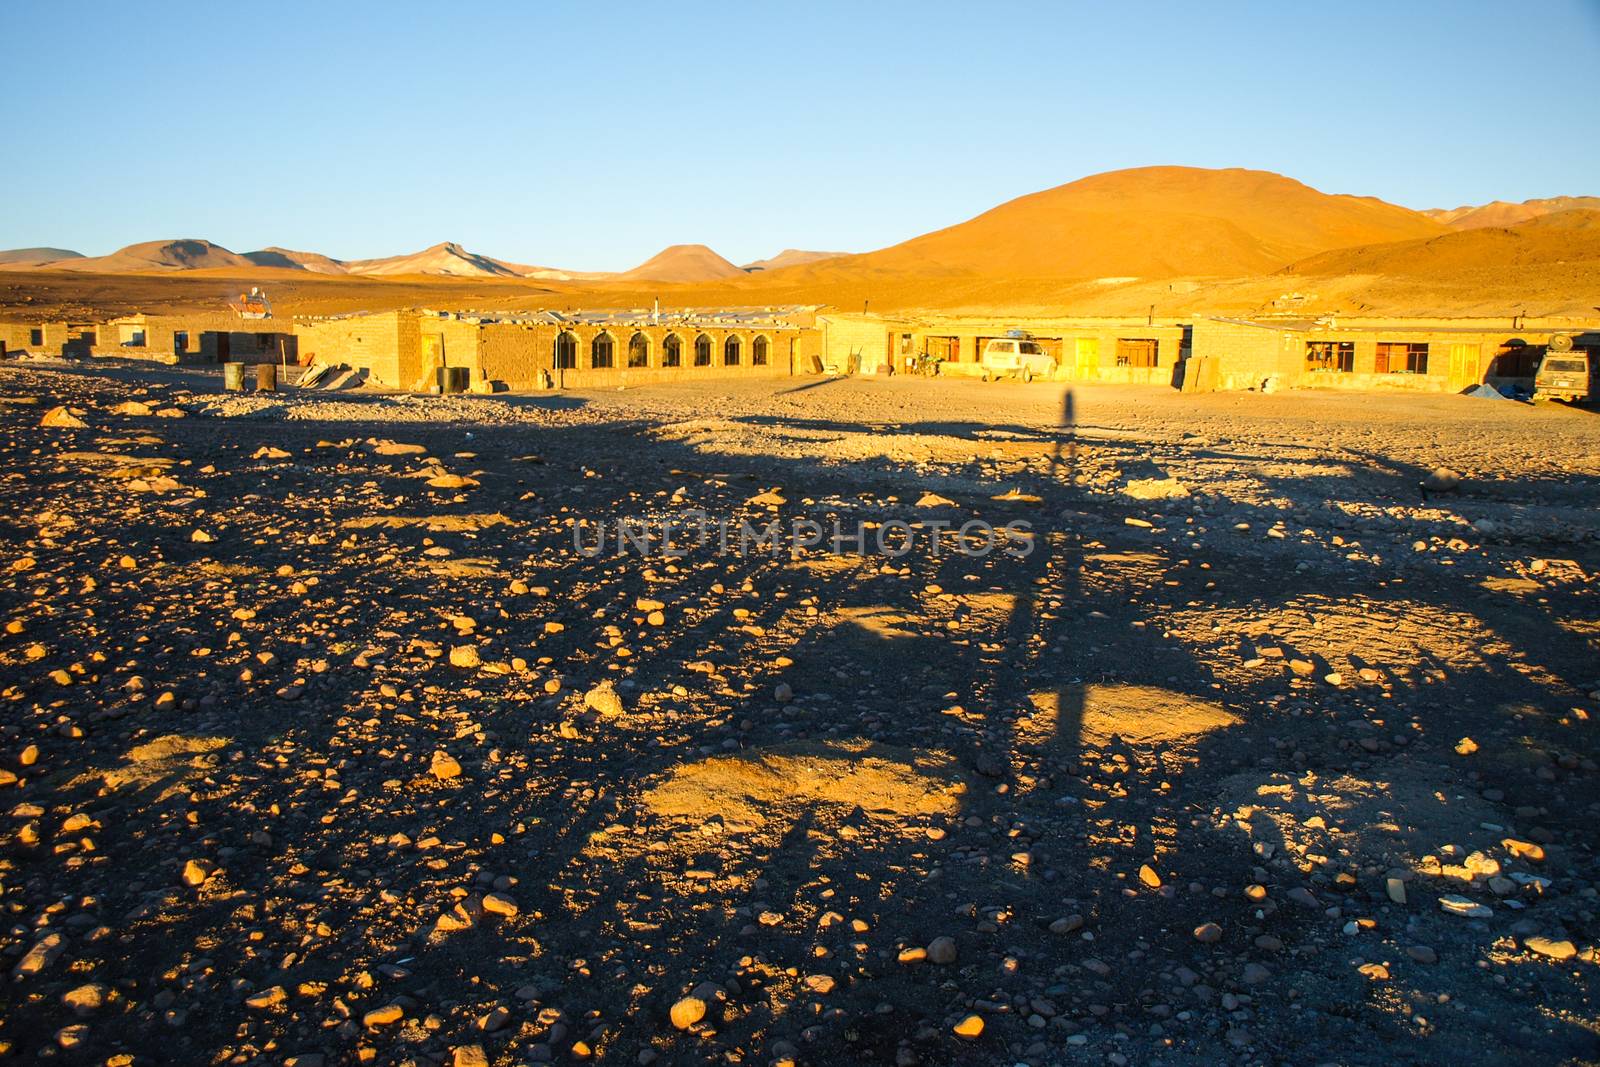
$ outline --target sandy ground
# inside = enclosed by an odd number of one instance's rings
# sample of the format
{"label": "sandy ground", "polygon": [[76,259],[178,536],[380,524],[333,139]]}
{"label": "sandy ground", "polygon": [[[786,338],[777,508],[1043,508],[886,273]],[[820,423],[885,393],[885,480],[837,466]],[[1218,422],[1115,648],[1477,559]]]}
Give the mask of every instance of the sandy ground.
{"label": "sandy ground", "polygon": [[[0,559],[0,792],[5,985],[0,1038],[13,1055],[108,1063],[891,1063],[1598,1063],[1595,717],[1600,711],[1600,415],[1452,396],[1216,395],[1002,383],[809,379],[494,399],[220,394],[214,373],[84,369],[0,368],[4,538]],[[694,510],[717,519],[911,524],[918,550],[723,554],[713,541],[677,557],[579,553],[573,520],[678,518]],[[988,555],[966,555],[951,528],[972,520],[1031,527]],[[40,427],[54,404],[77,409],[85,429]],[[1461,476],[1451,492],[1418,488],[1442,464]]]}

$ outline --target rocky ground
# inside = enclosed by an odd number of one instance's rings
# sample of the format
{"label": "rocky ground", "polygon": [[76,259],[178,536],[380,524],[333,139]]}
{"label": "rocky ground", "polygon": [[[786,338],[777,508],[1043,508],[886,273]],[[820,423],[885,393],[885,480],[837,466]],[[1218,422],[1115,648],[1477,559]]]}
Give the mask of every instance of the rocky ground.
{"label": "rocky ground", "polygon": [[[525,399],[225,395],[203,371],[1,368],[0,900],[5,906],[0,1042],[14,1057],[129,1063],[1328,1064],[1599,1062],[1595,716],[1600,713],[1600,417],[1586,411],[1453,397],[1181,395],[1162,390],[902,380],[746,382]],[[583,554],[573,524],[698,513],[724,519],[914,531],[918,549],[896,557],[823,544],[797,551]],[[1020,524],[991,553],[958,526]]]}

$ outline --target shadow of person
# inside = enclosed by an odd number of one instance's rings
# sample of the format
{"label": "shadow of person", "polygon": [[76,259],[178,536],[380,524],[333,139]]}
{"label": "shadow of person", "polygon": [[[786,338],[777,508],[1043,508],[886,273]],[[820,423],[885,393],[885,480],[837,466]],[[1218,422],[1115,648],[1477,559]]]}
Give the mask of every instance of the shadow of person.
{"label": "shadow of person", "polygon": [[1074,484],[1076,479],[1077,448],[1075,402],[1073,389],[1069,387],[1063,391],[1061,416],[1051,454],[1050,473],[1052,479],[1060,479],[1064,467],[1065,481],[1069,484]]}

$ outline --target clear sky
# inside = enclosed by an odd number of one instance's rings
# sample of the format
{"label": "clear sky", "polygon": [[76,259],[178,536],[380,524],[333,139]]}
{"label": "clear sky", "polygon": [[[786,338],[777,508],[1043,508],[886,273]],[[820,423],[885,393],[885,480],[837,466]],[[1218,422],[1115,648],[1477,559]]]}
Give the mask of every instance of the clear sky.
{"label": "clear sky", "polygon": [[203,236],[240,252],[272,244],[354,258],[401,254],[447,239],[507,260],[577,269],[626,269],[671,243],[704,242],[739,263],[790,247],[861,252],[958,222],[1010,198],[1105,170],[1152,164],[1254,167],[1285,173],[1324,191],[1367,194],[1416,208],[1600,191],[1600,0],[1315,2],[979,2],[500,3],[327,0],[246,4],[0,0],[7,155],[1,174],[0,248],[53,244],[96,255],[139,240]]}

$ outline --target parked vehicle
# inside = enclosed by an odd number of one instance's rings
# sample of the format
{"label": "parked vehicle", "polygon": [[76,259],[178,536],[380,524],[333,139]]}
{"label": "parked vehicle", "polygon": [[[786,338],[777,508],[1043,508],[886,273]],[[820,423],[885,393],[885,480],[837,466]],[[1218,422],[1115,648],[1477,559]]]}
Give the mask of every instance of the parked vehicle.
{"label": "parked vehicle", "polygon": [[1574,349],[1570,335],[1558,334],[1551,338],[1547,350],[1537,369],[1534,382],[1534,400],[1561,399],[1580,402],[1600,402],[1600,356],[1586,349]]}
{"label": "parked vehicle", "polygon": [[981,378],[986,382],[1001,376],[1016,377],[1027,383],[1037,376],[1051,376],[1055,369],[1055,360],[1036,342],[1021,335],[988,340],[979,359]]}

